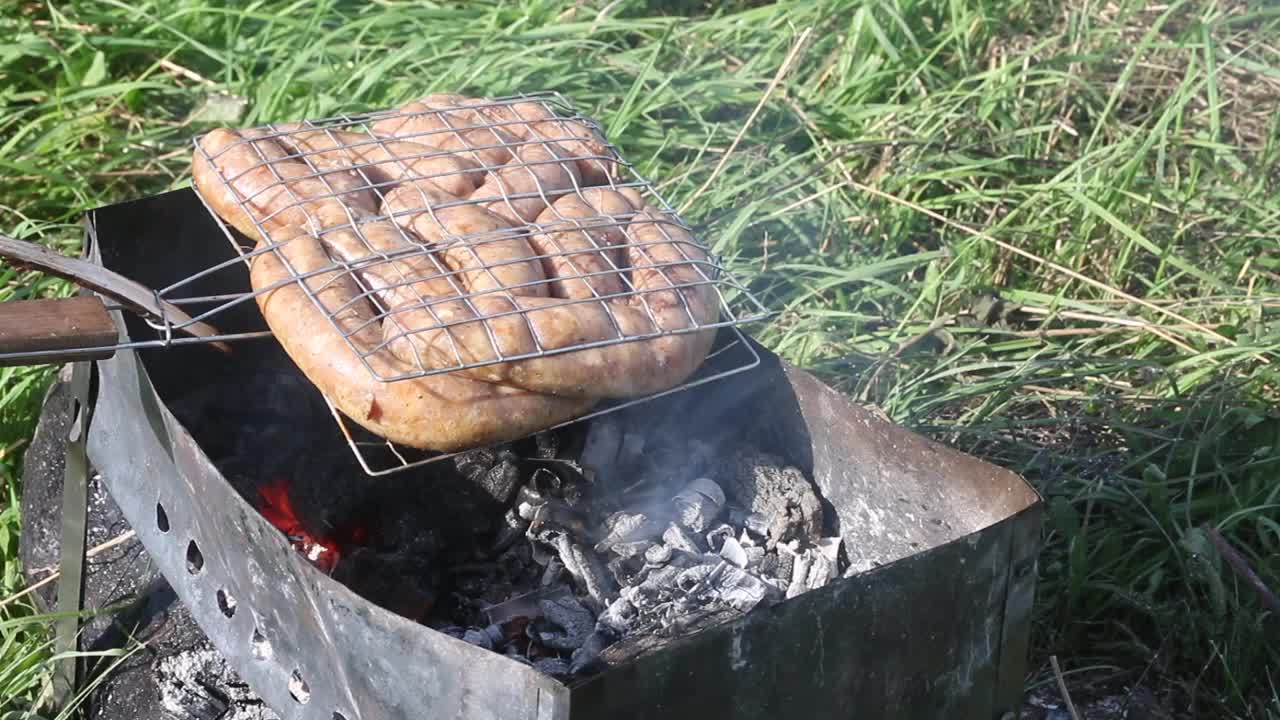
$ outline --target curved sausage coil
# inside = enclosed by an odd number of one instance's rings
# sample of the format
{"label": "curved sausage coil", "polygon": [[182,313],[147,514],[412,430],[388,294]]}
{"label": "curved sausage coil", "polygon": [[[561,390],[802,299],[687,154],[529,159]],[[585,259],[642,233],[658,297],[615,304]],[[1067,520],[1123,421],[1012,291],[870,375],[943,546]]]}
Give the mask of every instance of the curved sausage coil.
{"label": "curved sausage coil", "polygon": [[628,179],[617,153],[582,118],[557,116],[547,103],[525,98],[500,101],[435,94],[361,121],[287,124],[247,130],[218,129],[198,138],[192,169],[194,187],[215,214],[257,244],[250,258],[250,279],[259,308],[275,336],[304,373],[346,416],[393,443],[447,452],[515,439],[580,416],[602,401],[639,397],[673,388],[691,377],[709,353],[718,327],[739,319],[724,316],[721,270],[682,224],[645,185]]}

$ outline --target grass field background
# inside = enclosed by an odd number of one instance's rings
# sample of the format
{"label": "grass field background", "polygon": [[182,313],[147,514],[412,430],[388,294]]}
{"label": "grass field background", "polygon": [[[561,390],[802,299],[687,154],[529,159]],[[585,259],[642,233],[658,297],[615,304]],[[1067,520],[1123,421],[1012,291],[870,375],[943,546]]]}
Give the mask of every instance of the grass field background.
{"label": "grass field background", "polygon": [[[1048,513],[1029,689],[1053,682],[1047,659],[1054,654],[1077,691],[1136,687],[1178,716],[1280,718],[1280,619],[1225,564],[1199,527],[1207,522],[1235,546],[1271,588],[1280,588],[1280,11],[1267,2],[1175,2],[1156,5],[1128,0],[811,0],[775,3],[613,2],[211,2],[207,0],[101,0],[97,2],[0,3],[0,231],[74,253],[84,209],[185,185],[192,134],[220,124],[241,125],[383,108],[434,90],[494,95],[553,88],[599,119],[620,147],[778,314],[751,332],[762,342],[908,427],[1022,473],[1047,497]],[[51,368],[0,369],[0,466],[6,489],[0,520],[0,582],[6,595],[23,586],[17,563],[20,462]],[[0,610],[0,709],[20,718],[48,683],[48,622],[19,603]],[[66,283],[0,267],[0,300],[66,295]]]}

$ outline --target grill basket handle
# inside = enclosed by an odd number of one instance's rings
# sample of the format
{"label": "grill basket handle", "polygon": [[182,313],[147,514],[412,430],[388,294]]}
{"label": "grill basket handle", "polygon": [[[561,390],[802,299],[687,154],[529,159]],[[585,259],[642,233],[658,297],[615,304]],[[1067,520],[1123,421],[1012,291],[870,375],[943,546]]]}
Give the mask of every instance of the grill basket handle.
{"label": "grill basket handle", "polygon": [[[68,299],[12,301],[0,303],[0,366],[102,359],[112,357],[119,342],[118,331],[101,297],[85,295]],[[0,256],[17,266],[35,268],[111,298],[127,309],[158,319],[165,325],[197,337],[209,338],[219,335],[218,330],[204,322],[194,321],[189,315],[148,288],[93,262],[60,254],[37,244],[0,235]],[[213,341],[214,346],[228,353],[230,348],[222,341]]]}

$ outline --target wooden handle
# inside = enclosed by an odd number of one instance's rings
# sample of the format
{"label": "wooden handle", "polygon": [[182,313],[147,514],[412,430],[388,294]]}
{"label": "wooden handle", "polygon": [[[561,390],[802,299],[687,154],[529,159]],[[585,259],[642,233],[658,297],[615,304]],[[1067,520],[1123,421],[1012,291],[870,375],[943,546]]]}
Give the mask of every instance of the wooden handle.
{"label": "wooden handle", "polygon": [[[16,240],[0,234],[0,257],[8,258],[14,266],[28,266],[71,281],[83,288],[94,290],[115,300],[125,307],[154,318],[167,318],[171,323],[180,324],[183,331],[192,336],[209,338],[220,334],[217,329],[203,322],[194,321],[187,313],[142,285],[104,267],[83,259],[65,256],[32,242]],[[214,345],[224,352],[230,352],[229,345],[217,340]]]}
{"label": "wooden handle", "polygon": [[[62,299],[0,302],[0,366],[43,364],[58,364],[74,361],[105,359],[113,356],[118,342],[118,331],[102,300],[88,295]],[[32,357],[29,353],[49,353]]]}

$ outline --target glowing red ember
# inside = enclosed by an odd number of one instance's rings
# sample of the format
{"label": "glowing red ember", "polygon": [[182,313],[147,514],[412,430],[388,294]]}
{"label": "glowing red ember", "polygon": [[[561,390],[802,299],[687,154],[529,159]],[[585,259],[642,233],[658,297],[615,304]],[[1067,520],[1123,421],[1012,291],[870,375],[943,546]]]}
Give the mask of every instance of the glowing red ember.
{"label": "glowing red ember", "polygon": [[[319,569],[328,574],[332,573],[341,557],[338,543],[331,539],[315,536],[306,530],[296,516],[289,497],[289,481],[283,477],[259,486],[258,493],[261,501],[258,508],[260,513],[278,529],[286,535],[295,549]],[[358,529],[355,534],[363,535],[362,529]]]}

